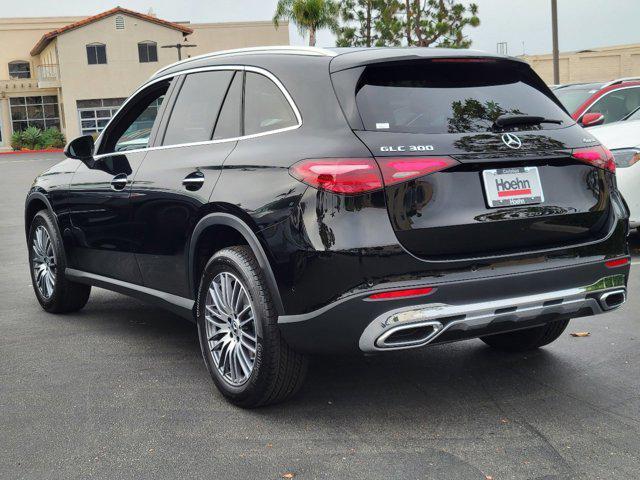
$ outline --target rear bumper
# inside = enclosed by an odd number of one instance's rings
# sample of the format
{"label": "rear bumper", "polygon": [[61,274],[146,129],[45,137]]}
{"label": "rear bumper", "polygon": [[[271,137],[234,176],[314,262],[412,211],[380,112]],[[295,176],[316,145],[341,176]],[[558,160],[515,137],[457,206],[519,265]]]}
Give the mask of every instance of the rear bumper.
{"label": "rear bumper", "polygon": [[[316,353],[376,352],[425,346],[424,345],[449,342],[531,327],[552,321],[598,314],[618,307],[625,301],[629,265],[611,269],[600,262],[566,267],[458,282],[438,283],[430,282],[426,285],[434,288],[433,293],[428,296],[394,300],[372,301],[367,298],[374,290],[349,296],[308,314],[284,316],[279,317],[279,325],[286,341],[300,351]],[[410,285],[387,285],[374,291],[425,285],[414,283]]]}

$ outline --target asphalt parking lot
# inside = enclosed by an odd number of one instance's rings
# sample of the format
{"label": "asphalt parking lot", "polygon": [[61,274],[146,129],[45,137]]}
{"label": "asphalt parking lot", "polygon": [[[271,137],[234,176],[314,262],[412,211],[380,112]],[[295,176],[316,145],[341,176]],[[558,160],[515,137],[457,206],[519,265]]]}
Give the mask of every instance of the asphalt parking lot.
{"label": "asphalt parking lot", "polygon": [[[277,479],[288,473],[299,479],[386,479],[581,479],[640,478],[640,294],[639,267],[632,268],[629,303],[613,314],[571,322],[567,332],[553,345],[530,354],[502,354],[491,350],[478,340],[368,358],[313,358],[307,381],[298,397],[286,404],[244,412],[226,403],[213,387],[200,355],[194,326],[166,311],[96,288],[86,308],[77,314],[56,316],[44,313],[36,302],[30,285],[23,225],[23,200],[33,177],[62,157],[58,155],[0,155],[0,264],[0,479],[149,478]],[[640,249],[640,238],[635,234],[629,239],[636,254]],[[573,338],[569,332],[590,331],[590,337]]]}

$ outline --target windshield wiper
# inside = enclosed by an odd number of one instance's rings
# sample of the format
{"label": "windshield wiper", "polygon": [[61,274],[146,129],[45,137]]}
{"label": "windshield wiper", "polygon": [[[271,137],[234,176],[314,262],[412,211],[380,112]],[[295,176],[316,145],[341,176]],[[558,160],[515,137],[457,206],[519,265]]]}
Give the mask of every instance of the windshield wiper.
{"label": "windshield wiper", "polygon": [[517,125],[538,125],[544,123],[562,124],[563,120],[549,119],[541,116],[537,116],[521,114],[503,114],[498,116],[494,122],[494,126],[501,128]]}

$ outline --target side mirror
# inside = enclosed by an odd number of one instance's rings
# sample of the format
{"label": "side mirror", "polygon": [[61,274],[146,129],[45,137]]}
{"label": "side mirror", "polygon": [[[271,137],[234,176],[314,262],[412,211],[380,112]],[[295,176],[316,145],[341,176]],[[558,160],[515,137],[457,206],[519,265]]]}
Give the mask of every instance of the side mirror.
{"label": "side mirror", "polygon": [[77,159],[85,162],[93,160],[94,148],[94,138],[90,135],[84,135],[69,142],[64,149],[64,153],[68,158]]}
{"label": "side mirror", "polygon": [[587,113],[581,118],[581,123],[583,127],[588,127],[600,125],[604,124],[605,118],[602,113],[592,112],[594,113]]}

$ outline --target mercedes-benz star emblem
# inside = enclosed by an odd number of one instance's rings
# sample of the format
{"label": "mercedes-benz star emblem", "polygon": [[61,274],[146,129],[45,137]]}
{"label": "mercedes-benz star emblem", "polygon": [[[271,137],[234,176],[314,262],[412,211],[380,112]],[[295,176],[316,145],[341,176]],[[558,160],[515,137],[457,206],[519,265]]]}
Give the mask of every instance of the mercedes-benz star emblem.
{"label": "mercedes-benz star emblem", "polygon": [[518,136],[515,135],[511,133],[504,133],[502,136],[502,140],[504,144],[508,147],[512,149],[520,149],[522,145],[522,143]]}

